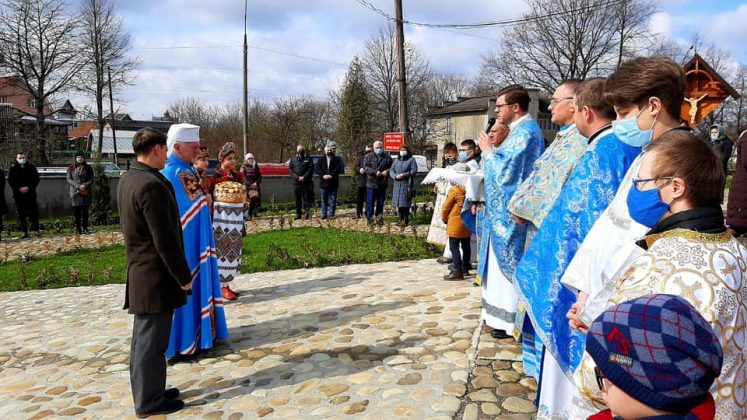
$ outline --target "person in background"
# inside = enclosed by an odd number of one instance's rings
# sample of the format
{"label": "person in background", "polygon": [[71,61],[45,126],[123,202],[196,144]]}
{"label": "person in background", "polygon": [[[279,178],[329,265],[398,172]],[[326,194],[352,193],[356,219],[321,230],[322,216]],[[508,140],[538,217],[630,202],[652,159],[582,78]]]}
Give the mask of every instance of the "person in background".
{"label": "person in background", "polygon": [[470,139],[466,139],[460,143],[461,147],[459,151],[459,161],[467,164],[469,168],[473,171],[480,169],[480,160],[481,156],[474,140]]}
{"label": "person in background", "polygon": [[496,121],[488,134],[491,146],[494,148],[498,148],[504,142],[507,137],[509,133],[509,128],[506,124]]}
{"label": "person in background", "polygon": [[[434,210],[433,220],[439,220],[443,204],[448,194],[448,192],[451,186],[449,182],[440,182],[436,184],[436,192],[437,196],[436,203],[436,207]],[[443,156],[442,162],[444,169],[457,163],[458,163],[458,149],[455,143],[449,142],[445,144],[442,152]],[[436,261],[440,264],[451,264],[453,261],[451,254],[450,248],[447,241],[444,247],[444,250],[442,254]],[[441,206],[438,205],[440,201]]]}
{"label": "person in background", "polygon": [[383,145],[383,141],[377,141],[373,144],[374,152],[365,156],[364,161],[364,168],[367,175],[367,201],[366,208],[367,224],[372,226],[374,215],[378,218],[378,224],[383,225],[383,210],[389,174],[393,161],[390,155],[384,151]]}
{"label": "person in background", "polygon": [[414,188],[414,179],[418,170],[417,164],[408,147],[404,145],[400,148],[398,157],[393,163],[391,169],[390,176],[393,180],[392,206],[398,208],[399,222],[400,227],[406,227],[409,223],[409,217]]}
{"label": "person in background", "polygon": [[207,170],[209,166],[209,151],[207,146],[201,146],[198,153],[194,160],[194,166],[199,183],[202,190],[208,200],[208,204],[212,214],[213,203],[211,190],[212,188],[210,178],[207,174]]}
{"label": "person in background", "polygon": [[726,219],[729,232],[735,237],[743,235],[747,232],[747,129],[741,133],[736,144],[737,158],[734,172],[729,190],[729,195],[727,205],[727,215]]}
{"label": "person in background", "polygon": [[259,166],[252,153],[247,153],[245,156],[245,160],[240,169],[241,174],[243,174],[243,181],[247,191],[247,195],[248,207],[247,211],[249,220],[256,218],[258,210],[261,206],[261,187],[262,175]]}
{"label": "person in background", "polygon": [[7,213],[7,204],[5,198],[4,191],[5,189],[6,179],[4,171],[0,168],[0,240],[2,240],[3,222],[4,217]]}
{"label": "person in background", "polygon": [[333,144],[327,144],[324,149],[325,155],[318,160],[317,164],[317,168],[320,175],[320,181],[319,181],[321,201],[321,219],[326,219],[329,215],[330,219],[335,217],[337,200],[337,193],[339,185],[339,176],[341,172],[341,159],[336,156]]}
{"label": "person in background", "polygon": [[300,144],[297,147],[297,154],[289,161],[289,168],[290,174],[293,179],[296,209],[296,214],[295,219],[299,220],[303,218],[308,219],[310,216],[310,210],[314,200],[313,185],[314,164],[312,159],[306,151],[304,146]]}
{"label": "person in background", "polygon": [[365,156],[373,151],[373,144],[368,144],[357,162],[355,166],[356,176],[356,185],[357,189],[356,196],[356,218],[361,219],[364,214],[364,204],[366,201],[367,192],[366,183],[367,177],[363,163]]}
{"label": "person in background", "polygon": [[586,344],[586,351],[596,363],[596,381],[608,409],[588,417],[589,420],[655,420],[696,420],[715,419],[716,408],[709,389],[721,372],[724,359],[719,337],[700,313],[689,303],[681,297],[665,294],[651,294],[613,306],[603,313],[593,322]]}
{"label": "person in background", "polygon": [[724,128],[719,124],[713,124],[710,128],[710,141],[713,148],[722,161],[724,173],[728,174],[728,163],[732,154],[734,143],[726,135]]}
{"label": "person in background", "polygon": [[[449,190],[441,212],[441,218],[443,223],[447,225],[448,245],[453,260],[449,274],[445,275],[443,278],[450,281],[459,280],[463,280],[465,276],[469,275],[469,269],[471,257],[471,250],[470,243],[471,233],[464,224],[460,216],[465,201],[466,193],[464,187],[454,184]],[[470,171],[468,167],[465,163],[457,163],[451,168],[464,172]]]}
{"label": "person in background", "polygon": [[242,195],[239,200],[232,196],[223,197],[218,190],[222,184],[227,183],[240,184],[243,190],[244,174],[236,171],[236,147],[233,142],[228,142],[219,150],[218,157],[220,165],[211,181],[214,200],[213,223],[213,232],[215,239],[218,264],[218,277],[220,282],[222,298],[229,301],[235,301],[240,294],[230,289],[230,283],[240,274],[243,240],[245,234],[244,211],[247,207],[245,191],[242,191]]}
{"label": "person in background", "polygon": [[77,234],[88,234],[89,208],[92,202],[92,188],[94,177],[94,172],[91,166],[87,164],[84,153],[80,151],[76,153],[74,163],[67,168],[67,182],[70,186],[69,191],[74,211],[74,216]]}
{"label": "person in background", "polygon": [[31,230],[40,235],[36,189],[39,183],[39,175],[35,166],[28,162],[26,152],[20,151],[16,154],[16,162],[10,169],[8,173],[8,183],[11,188],[16,206],[20,223],[21,230],[23,231],[23,239],[29,238],[29,228],[28,223],[30,219]]}

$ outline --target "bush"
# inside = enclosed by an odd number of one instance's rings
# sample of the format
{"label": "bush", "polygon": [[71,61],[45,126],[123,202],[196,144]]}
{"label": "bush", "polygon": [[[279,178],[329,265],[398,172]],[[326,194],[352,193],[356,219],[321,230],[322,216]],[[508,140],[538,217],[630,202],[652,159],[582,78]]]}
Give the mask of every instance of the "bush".
{"label": "bush", "polygon": [[93,165],[94,171],[94,180],[92,194],[91,218],[94,223],[99,224],[105,224],[108,222],[111,211],[111,193],[109,183],[109,179],[104,172],[104,168],[100,161],[97,160]]}

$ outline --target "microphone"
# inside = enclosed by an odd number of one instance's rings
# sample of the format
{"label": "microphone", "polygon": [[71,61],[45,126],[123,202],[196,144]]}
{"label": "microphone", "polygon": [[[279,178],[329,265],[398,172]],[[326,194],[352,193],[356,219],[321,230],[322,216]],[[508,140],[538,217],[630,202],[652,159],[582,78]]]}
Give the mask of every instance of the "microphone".
{"label": "microphone", "polygon": [[486,126],[485,133],[487,134],[489,133],[492,127],[495,123],[496,122],[496,118],[494,117],[492,117],[488,119],[487,128]]}

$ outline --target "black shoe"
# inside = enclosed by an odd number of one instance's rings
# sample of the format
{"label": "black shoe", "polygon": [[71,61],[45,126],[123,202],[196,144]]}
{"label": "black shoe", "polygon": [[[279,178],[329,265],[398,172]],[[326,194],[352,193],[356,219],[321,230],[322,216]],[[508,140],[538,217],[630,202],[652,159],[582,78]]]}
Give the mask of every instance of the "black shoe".
{"label": "black shoe", "polygon": [[495,329],[490,333],[493,338],[498,339],[503,339],[512,338],[513,336],[506,333],[506,331],[502,330]]}
{"label": "black shoe", "polygon": [[23,239],[28,239],[30,238],[28,233],[26,233],[20,238]]}
{"label": "black shoe", "polygon": [[472,286],[475,287],[480,287],[480,283],[479,285],[478,283],[473,281]]}
{"label": "black shoe", "polygon": [[439,257],[436,261],[440,264],[449,264],[453,262],[452,258],[448,258],[441,256],[443,257]]}
{"label": "black shoe", "polygon": [[322,216],[321,217],[322,221],[323,220],[327,219],[327,217],[328,216],[324,215]]}
{"label": "black shoe", "polygon": [[463,280],[464,278],[461,271],[451,271],[449,274],[443,277],[444,280],[453,281],[459,280]]}
{"label": "black shoe", "polygon": [[461,271],[463,276],[466,277],[471,276],[471,274],[468,269],[464,269],[462,270]]}
{"label": "black shoe", "polygon": [[371,218],[367,218],[367,225],[370,226],[373,224],[373,220]]}
{"label": "black shoe", "polygon": [[155,407],[152,411],[144,413],[136,413],[137,418],[146,418],[150,416],[164,414],[168,414],[173,413],[182,409],[185,405],[184,401],[180,400],[173,400],[166,399],[159,406]]}
{"label": "black shoe", "polygon": [[301,220],[301,216],[297,215],[294,219],[295,220]]}
{"label": "black shoe", "polygon": [[194,355],[175,354],[175,355],[167,360],[167,365],[172,366],[176,364],[185,362],[189,362],[190,360]]}
{"label": "black shoe", "polygon": [[175,388],[170,388],[165,390],[163,395],[165,399],[169,400],[173,400],[177,398],[180,394],[180,393],[179,389]]}

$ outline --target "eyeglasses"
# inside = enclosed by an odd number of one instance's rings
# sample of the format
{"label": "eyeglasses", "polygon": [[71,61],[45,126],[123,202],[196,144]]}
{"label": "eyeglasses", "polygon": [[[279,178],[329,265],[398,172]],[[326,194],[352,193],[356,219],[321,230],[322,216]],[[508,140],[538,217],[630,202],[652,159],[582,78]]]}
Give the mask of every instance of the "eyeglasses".
{"label": "eyeglasses", "polygon": [[553,106],[554,106],[560,103],[560,102],[573,99],[573,97],[566,97],[564,98],[558,99],[552,98],[550,101],[550,105]]}
{"label": "eyeglasses", "polygon": [[514,105],[515,103],[498,104],[496,103],[495,111],[498,112],[504,107]]}
{"label": "eyeglasses", "polygon": [[635,187],[638,191],[643,191],[643,184],[648,183],[646,182],[661,180],[666,180],[670,181],[675,177],[671,176],[662,176],[664,177],[645,178],[641,179],[633,178],[633,180],[632,181]]}
{"label": "eyeglasses", "polygon": [[599,367],[595,366],[594,369],[595,374],[598,387],[599,387],[600,391],[605,392],[604,378],[605,379],[606,378]]}

